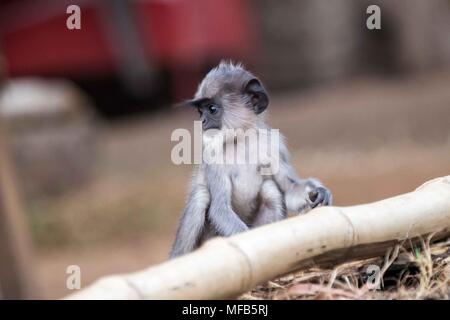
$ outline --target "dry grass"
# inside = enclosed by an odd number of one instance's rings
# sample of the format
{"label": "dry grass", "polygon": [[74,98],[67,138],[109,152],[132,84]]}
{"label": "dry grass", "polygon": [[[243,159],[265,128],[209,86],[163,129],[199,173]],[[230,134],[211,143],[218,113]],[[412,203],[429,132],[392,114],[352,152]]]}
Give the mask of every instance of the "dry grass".
{"label": "dry grass", "polygon": [[[446,299],[450,298],[450,239],[433,243],[432,236],[421,240],[420,245],[406,249],[405,245],[399,245],[389,249],[384,257],[377,257],[369,259],[352,261],[341,264],[332,269],[312,268],[298,271],[260,286],[240,297],[242,299],[311,299],[315,300],[342,299]],[[379,276],[375,277],[375,270],[379,270]]]}

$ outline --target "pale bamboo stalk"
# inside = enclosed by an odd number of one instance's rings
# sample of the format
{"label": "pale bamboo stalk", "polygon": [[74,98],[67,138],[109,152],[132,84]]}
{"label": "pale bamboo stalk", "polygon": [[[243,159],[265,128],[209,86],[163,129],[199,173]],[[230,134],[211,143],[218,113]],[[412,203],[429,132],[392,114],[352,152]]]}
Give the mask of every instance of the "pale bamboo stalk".
{"label": "pale bamboo stalk", "polygon": [[209,241],[195,252],[136,273],[104,277],[87,288],[68,297],[70,299],[218,299],[234,297],[253,288],[257,285],[293,270],[315,257],[337,252],[346,248],[355,248],[359,246],[390,243],[416,237],[439,231],[446,233],[450,230],[450,175],[430,181],[413,192],[369,204],[346,207],[324,207],[316,209],[307,214],[268,225],[228,238],[216,238]]}
{"label": "pale bamboo stalk", "polygon": [[23,204],[18,190],[13,168],[10,157],[7,141],[6,132],[3,128],[2,118],[0,120],[0,298],[7,299],[17,299],[34,298],[38,297],[38,292],[36,288],[36,283],[33,271],[32,243],[27,224],[26,217],[23,211]]}

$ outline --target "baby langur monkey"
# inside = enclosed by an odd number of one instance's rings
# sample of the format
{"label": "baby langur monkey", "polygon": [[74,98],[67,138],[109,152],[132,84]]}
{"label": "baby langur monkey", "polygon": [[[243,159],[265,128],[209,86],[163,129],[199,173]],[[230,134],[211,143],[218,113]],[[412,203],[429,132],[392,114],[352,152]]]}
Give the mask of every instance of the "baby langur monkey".
{"label": "baby langur monkey", "polygon": [[[229,164],[201,163],[194,173],[186,206],[182,214],[170,257],[175,257],[192,251],[209,238],[216,236],[227,237],[247,230],[253,227],[281,220],[286,217],[288,211],[302,214],[318,206],[332,205],[332,193],[316,179],[299,179],[290,163],[288,151],[281,138],[279,144],[279,168],[271,175],[261,175],[261,163]],[[202,122],[203,136],[203,149],[208,148],[219,141],[213,137],[222,135],[226,137],[220,140],[224,149],[227,144],[233,144],[235,148],[248,148],[234,138],[230,139],[223,132],[227,129],[270,129],[264,121],[264,112],[268,106],[269,100],[267,93],[259,79],[239,65],[223,62],[208,73],[200,84],[193,100],[188,101],[187,105],[197,109]],[[210,132],[215,132],[212,138]]]}

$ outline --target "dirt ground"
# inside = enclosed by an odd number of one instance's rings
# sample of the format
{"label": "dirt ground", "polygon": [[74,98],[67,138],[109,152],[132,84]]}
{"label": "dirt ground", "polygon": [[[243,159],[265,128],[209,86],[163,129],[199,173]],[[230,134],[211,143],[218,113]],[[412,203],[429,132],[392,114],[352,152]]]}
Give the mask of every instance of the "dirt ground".
{"label": "dirt ground", "polygon": [[[294,164],[300,176],[317,176],[333,191],[335,205],[344,206],[369,202],[410,191],[431,178],[450,174],[450,71],[393,79],[361,79],[301,92],[273,96],[267,121],[286,136]],[[187,166],[174,166],[170,160],[171,141],[170,134],[174,128],[192,128],[193,112],[173,110],[169,113],[152,115],[115,124],[103,125],[99,133],[97,167],[93,181],[83,189],[58,198],[33,200],[30,204],[32,227],[36,242],[36,275],[42,298],[59,298],[70,293],[65,287],[67,265],[80,265],[82,272],[82,285],[86,286],[101,275],[134,271],[165,260],[175,231],[177,218],[183,206],[185,194],[191,168]]]}

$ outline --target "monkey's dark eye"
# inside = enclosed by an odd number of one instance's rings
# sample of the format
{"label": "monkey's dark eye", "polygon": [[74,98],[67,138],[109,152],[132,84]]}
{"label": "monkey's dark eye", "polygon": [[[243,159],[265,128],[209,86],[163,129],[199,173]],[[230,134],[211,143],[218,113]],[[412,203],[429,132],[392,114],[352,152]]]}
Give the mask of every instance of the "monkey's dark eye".
{"label": "monkey's dark eye", "polygon": [[217,113],[218,109],[216,105],[211,105],[209,106],[208,107],[209,113],[213,114]]}

